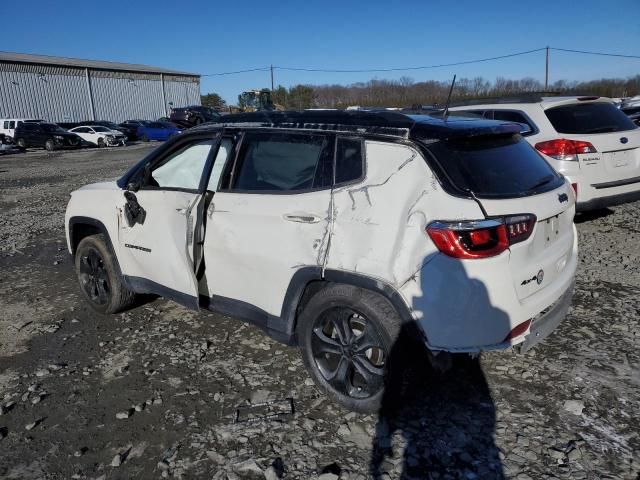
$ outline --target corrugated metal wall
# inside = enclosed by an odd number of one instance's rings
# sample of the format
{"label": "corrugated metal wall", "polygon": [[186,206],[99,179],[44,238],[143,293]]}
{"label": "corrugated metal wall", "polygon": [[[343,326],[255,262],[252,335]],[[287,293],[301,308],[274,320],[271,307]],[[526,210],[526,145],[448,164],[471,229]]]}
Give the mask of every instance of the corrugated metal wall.
{"label": "corrugated metal wall", "polygon": [[[0,62],[0,118],[40,118],[54,122],[72,122],[93,119],[85,69],[8,63]],[[160,74],[150,74],[95,70],[89,69],[89,79],[96,119],[120,122],[127,119],[156,119],[167,114],[169,102],[173,102],[173,106],[200,105],[199,77],[164,75],[164,91],[167,105],[163,105],[162,83]]]}

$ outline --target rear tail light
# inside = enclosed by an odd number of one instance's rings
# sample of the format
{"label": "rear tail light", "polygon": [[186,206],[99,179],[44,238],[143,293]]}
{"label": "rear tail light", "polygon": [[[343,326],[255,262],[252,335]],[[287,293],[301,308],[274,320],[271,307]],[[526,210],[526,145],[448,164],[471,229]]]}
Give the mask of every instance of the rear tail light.
{"label": "rear tail light", "polygon": [[576,183],[571,183],[571,185],[574,191],[576,200],[577,200],[578,194],[578,184]]}
{"label": "rear tail light", "polygon": [[427,228],[427,233],[440,252],[454,258],[465,259],[475,259],[492,257],[498,255],[508,249],[510,245],[526,240],[532,233],[536,219],[534,215],[525,214],[509,217],[474,221],[452,222],[433,222]]}
{"label": "rear tail light", "polygon": [[557,139],[538,143],[534,147],[542,153],[558,160],[569,161],[578,161],[578,154],[592,153],[596,153],[597,151],[591,143],[585,141],[562,139]]}

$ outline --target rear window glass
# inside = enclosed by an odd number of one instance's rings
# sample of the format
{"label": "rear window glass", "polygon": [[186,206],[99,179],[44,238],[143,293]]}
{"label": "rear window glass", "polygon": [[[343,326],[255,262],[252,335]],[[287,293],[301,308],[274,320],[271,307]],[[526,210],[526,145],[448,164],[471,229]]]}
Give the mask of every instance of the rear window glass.
{"label": "rear window glass", "polygon": [[627,116],[613,105],[608,103],[596,102],[597,103],[575,104],[562,106],[551,108],[545,111],[548,118],[557,132],[567,134],[594,134],[624,131],[638,128],[628,118]]}
{"label": "rear window glass", "polygon": [[565,180],[519,135],[476,137],[436,142],[426,147],[434,155],[439,164],[451,179],[456,187],[464,191],[472,191],[476,196],[486,198],[514,198],[546,192],[559,187]]}

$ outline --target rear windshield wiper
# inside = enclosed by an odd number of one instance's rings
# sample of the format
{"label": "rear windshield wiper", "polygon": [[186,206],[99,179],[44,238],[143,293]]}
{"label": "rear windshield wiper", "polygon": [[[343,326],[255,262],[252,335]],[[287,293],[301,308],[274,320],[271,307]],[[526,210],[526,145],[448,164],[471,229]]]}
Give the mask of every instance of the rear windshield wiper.
{"label": "rear windshield wiper", "polygon": [[550,175],[545,176],[538,182],[534,185],[530,187],[527,189],[527,193],[530,193],[543,186],[552,181],[555,177],[555,176],[550,174]]}

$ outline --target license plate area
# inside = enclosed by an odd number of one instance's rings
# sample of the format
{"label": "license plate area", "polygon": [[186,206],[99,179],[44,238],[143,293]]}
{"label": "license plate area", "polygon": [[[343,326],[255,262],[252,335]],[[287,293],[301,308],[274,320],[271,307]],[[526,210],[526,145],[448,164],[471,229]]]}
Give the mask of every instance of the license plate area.
{"label": "license plate area", "polygon": [[559,237],[561,232],[560,219],[560,215],[556,215],[540,222],[541,226],[543,227],[544,231],[545,248],[554,243]]}
{"label": "license plate area", "polygon": [[634,168],[636,161],[636,155],[637,149],[628,150],[616,151],[607,153],[607,164],[610,169],[623,169]]}

